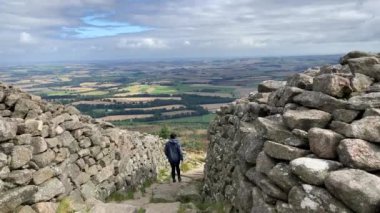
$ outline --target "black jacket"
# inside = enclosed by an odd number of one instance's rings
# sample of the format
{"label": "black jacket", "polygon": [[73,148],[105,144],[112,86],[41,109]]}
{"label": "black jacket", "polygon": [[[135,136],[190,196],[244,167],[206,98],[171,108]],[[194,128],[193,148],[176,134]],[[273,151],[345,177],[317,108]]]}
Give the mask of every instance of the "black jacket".
{"label": "black jacket", "polygon": [[177,163],[183,160],[183,156],[182,152],[181,147],[178,140],[176,139],[171,139],[166,143],[165,148],[165,154],[168,159],[170,163]]}

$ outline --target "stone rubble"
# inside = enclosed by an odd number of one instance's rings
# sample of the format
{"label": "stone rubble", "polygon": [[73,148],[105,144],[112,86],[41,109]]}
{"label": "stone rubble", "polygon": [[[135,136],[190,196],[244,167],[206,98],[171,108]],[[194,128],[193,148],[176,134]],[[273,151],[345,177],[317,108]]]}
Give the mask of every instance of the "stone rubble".
{"label": "stone rubble", "polygon": [[339,65],[332,65],[309,69],[303,73],[293,75],[285,82],[265,81],[259,85],[258,92],[248,98],[240,99],[218,110],[216,119],[210,124],[208,132],[210,143],[205,168],[205,180],[202,191],[207,200],[228,203],[232,206],[231,212],[287,212],[347,212],[370,213],[380,212],[380,59],[380,54],[375,54],[353,51],[342,57]]}
{"label": "stone rubble", "polygon": [[138,187],[147,181],[155,179],[160,169],[167,165],[163,150],[164,141],[156,136],[115,128],[112,124],[97,120],[82,114],[73,106],[65,106],[42,101],[40,97],[31,95],[11,86],[0,84],[0,213],[15,212],[55,212],[59,202],[65,198],[73,198],[74,212],[86,212],[87,207],[85,201],[91,199],[103,200],[113,192],[119,190],[125,190]]}

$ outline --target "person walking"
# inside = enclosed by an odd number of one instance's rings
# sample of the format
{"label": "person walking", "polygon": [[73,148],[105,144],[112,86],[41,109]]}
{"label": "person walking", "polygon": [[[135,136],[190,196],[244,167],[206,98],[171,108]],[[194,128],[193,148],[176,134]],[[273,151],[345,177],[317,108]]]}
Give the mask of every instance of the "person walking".
{"label": "person walking", "polygon": [[179,142],[177,139],[177,135],[174,133],[172,133],[168,142],[166,143],[165,148],[165,154],[171,166],[172,171],[171,173],[173,181],[174,182],[176,182],[175,173],[177,173],[179,183],[180,182],[181,182],[180,166],[180,162],[183,161],[183,155],[181,147]]}

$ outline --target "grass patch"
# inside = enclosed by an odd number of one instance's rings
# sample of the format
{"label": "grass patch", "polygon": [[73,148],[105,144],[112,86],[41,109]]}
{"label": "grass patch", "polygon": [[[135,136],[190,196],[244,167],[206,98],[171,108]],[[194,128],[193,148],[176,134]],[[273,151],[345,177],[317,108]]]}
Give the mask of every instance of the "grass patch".
{"label": "grass patch", "polygon": [[157,177],[157,182],[162,183],[166,182],[170,180],[170,171],[167,169],[160,169],[158,174]]}
{"label": "grass patch", "polygon": [[107,198],[106,197],[106,202],[122,202],[122,201],[134,199],[134,195],[135,191],[133,190],[129,190],[126,192],[122,192],[118,191],[114,192]]}
{"label": "grass patch", "polygon": [[138,213],[145,213],[147,211],[143,208],[139,208],[137,212]]}
{"label": "grass patch", "polygon": [[71,207],[71,202],[69,198],[63,198],[59,203],[58,207],[56,212],[59,213],[73,213],[74,211]]}

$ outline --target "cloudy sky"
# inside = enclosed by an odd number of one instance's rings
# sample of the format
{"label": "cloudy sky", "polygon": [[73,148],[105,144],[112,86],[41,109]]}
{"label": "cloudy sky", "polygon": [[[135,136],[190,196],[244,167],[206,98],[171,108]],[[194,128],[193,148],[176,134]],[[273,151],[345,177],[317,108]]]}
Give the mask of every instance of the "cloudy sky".
{"label": "cloudy sky", "polygon": [[197,0],[0,0],[0,62],[51,61],[78,61],[82,60],[139,59],[202,57],[278,56],[285,55],[325,54],[343,53],[355,49],[380,52],[380,0],[374,0]]}

